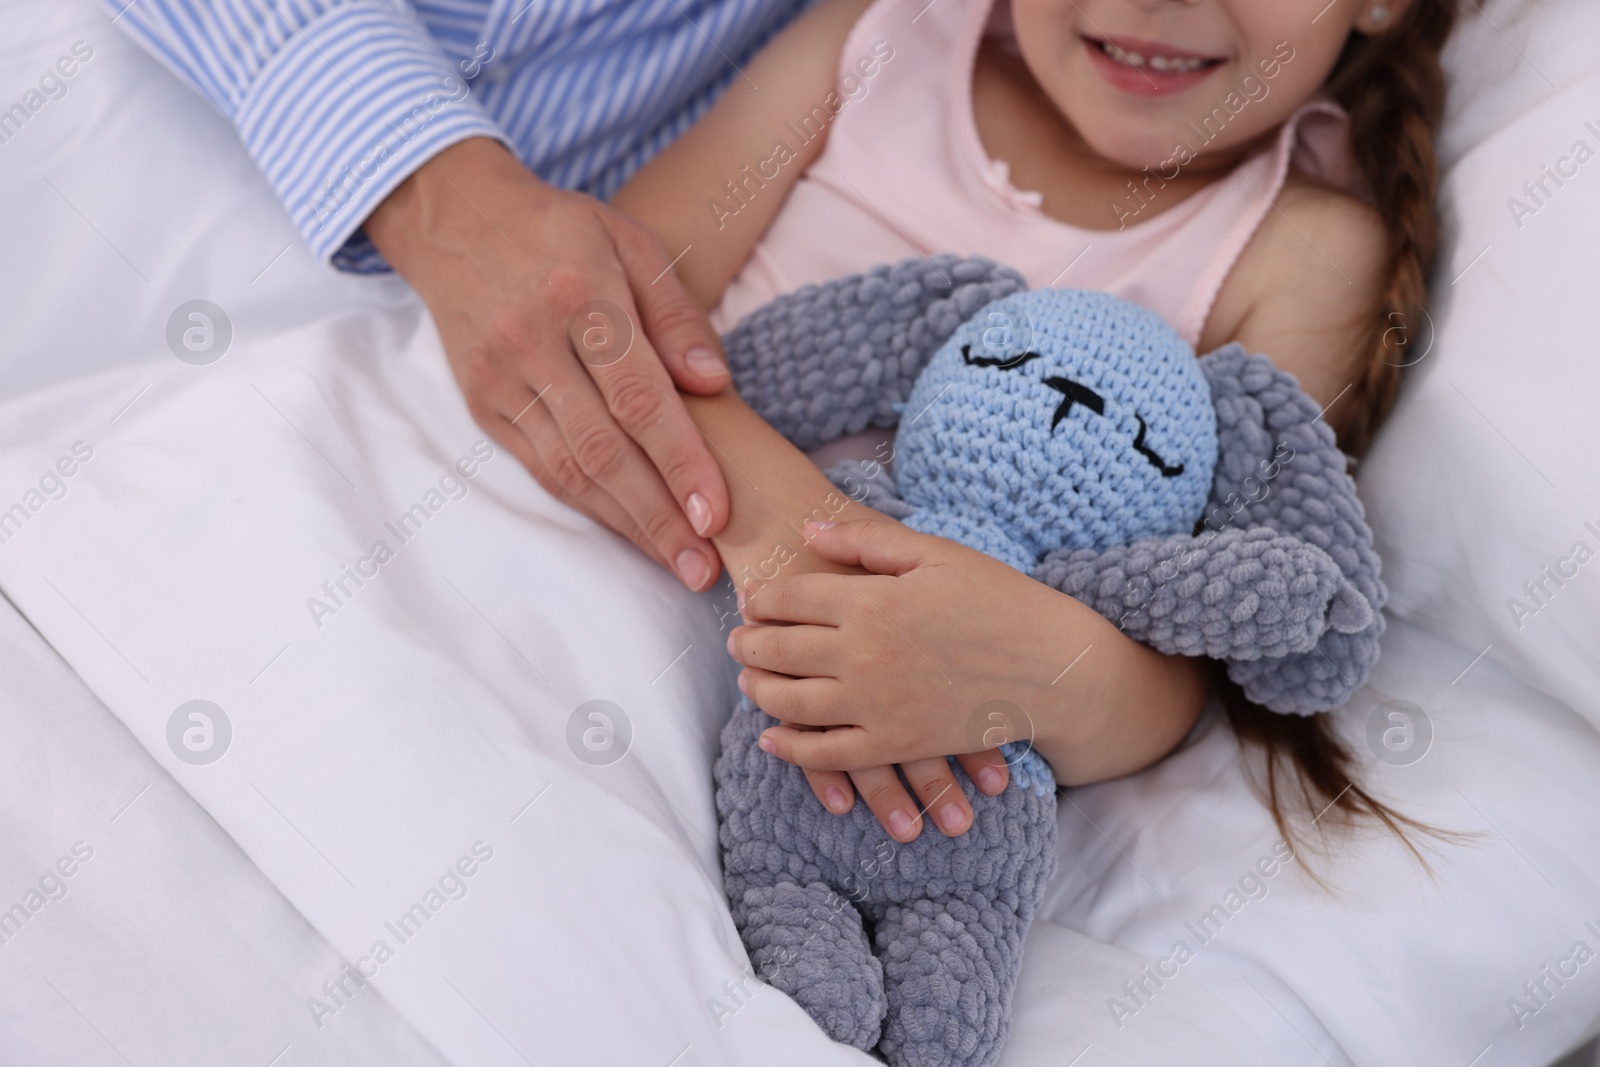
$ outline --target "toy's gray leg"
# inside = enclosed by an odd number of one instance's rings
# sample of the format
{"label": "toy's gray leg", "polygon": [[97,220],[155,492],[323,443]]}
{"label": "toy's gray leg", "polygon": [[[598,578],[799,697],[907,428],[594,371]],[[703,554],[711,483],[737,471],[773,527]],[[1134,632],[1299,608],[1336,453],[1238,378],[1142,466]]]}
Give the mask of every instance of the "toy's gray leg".
{"label": "toy's gray leg", "polygon": [[889,1008],[881,1048],[892,1067],[985,1067],[997,1059],[1009,1027],[1008,1005],[1020,957],[1024,925],[1012,908],[992,904],[978,893],[890,906],[874,937],[883,963]]}
{"label": "toy's gray leg", "polygon": [[795,999],[832,1039],[867,1051],[877,1044],[886,1007],[881,964],[872,952],[856,906],[819,881],[801,886],[790,881],[771,886],[745,888],[733,913],[757,973],[771,985]]}

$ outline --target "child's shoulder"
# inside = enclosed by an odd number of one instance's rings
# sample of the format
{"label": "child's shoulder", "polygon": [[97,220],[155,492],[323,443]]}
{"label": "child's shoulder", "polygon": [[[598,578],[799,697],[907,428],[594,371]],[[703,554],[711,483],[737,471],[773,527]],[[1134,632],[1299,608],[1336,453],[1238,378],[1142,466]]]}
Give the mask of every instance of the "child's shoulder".
{"label": "child's shoulder", "polygon": [[1381,218],[1371,206],[1349,193],[1291,170],[1253,244],[1259,246],[1259,254],[1277,259],[1288,257],[1323,259],[1323,266],[1360,274],[1380,268],[1387,242]]}
{"label": "child's shoulder", "polygon": [[1383,222],[1376,211],[1356,197],[1292,170],[1268,213],[1222,286],[1202,334],[1202,351],[1235,340],[1256,351],[1264,351],[1301,378],[1342,377],[1355,357],[1355,343],[1364,333],[1380,287],[1388,244]]}

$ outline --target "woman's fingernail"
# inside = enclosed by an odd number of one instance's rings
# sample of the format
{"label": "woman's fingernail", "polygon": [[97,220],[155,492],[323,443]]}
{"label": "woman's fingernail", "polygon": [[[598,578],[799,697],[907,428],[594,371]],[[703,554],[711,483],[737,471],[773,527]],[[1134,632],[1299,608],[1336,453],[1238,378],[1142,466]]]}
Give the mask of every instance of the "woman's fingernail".
{"label": "woman's fingernail", "polygon": [[686,515],[695,531],[699,535],[704,536],[712,521],[712,512],[708,501],[700,492],[693,492],[688,497],[685,504]]}
{"label": "woman's fingernail", "polygon": [[746,693],[747,687],[746,672],[741,670],[737,677],[737,685],[741,693]]}
{"label": "woman's fingernail", "polygon": [[676,566],[681,579],[689,588],[697,590],[704,586],[711,576],[709,566],[701,552],[693,549],[685,549],[676,556]]}
{"label": "woman's fingernail", "polygon": [[993,794],[1002,788],[1002,779],[999,770],[993,767],[983,767],[978,773],[978,780],[980,789],[987,793]]}
{"label": "woman's fingernail", "polygon": [[897,809],[889,814],[889,828],[892,835],[898,838],[908,837],[913,833],[914,822],[911,816],[903,810]]}
{"label": "woman's fingernail", "polygon": [[758,741],[758,747],[763,751],[769,754],[775,754],[775,746],[771,739],[766,735],[762,735]]}
{"label": "woman's fingernail", "polygon": [[685,353],[685,362],[689,369],[702,378],[711,379],[725,377],[727,372],[726,366],[713,350],[705,346],[694,346]]}
{"label": "woman's fingernail", "polygon": [[952,834],[958,833],[964,828],[965,818],[960,808],[952,803],[941,806],[938,818],[940,825],[945,832]]}
{"label": "woman's fingernail", "polygon": [[820,531],[833,528],[837,523],[829,521],[809,519],[805,521],[805,525],[811,529]]}
{"label": "woman's fingernail", "polygon": [[825,792],[825,802],[828,809],[836,814],[842,814],[850,808],[850,800],[838,786],[828,788]]}
{"label": "woman's fingernail", "polygon": [[735,645],[735,632],[731,630],[726,644],[728,653],[732,656],[736,656]]}

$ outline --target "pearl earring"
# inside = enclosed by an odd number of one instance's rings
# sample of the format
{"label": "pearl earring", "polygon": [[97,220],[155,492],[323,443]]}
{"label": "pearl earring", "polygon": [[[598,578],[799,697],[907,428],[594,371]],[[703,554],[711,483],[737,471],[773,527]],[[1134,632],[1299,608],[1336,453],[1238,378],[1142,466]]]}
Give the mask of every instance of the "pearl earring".
{"label": "pearl earring", "polygon": [[1381,25],[1387,21],[1389,15],[1389,11],[1387,6],[1383,4],[1377,4],[1370,9],[1370,20],[1377,25]]}

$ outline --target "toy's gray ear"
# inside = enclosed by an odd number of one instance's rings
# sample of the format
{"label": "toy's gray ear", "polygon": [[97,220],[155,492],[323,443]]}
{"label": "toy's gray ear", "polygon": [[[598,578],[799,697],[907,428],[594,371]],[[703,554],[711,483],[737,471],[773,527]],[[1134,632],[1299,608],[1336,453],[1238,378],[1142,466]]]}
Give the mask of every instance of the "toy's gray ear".
{"label": "toy's gray ear", "polygon": [[1281,713],[1307,714],[1342,706],[1364,682],[1377,658],[1386,596],[1364,514],[1331,431],[1293,377],[1261,357],[1232,344],[1201,360],[1218,416],[1219,457],[1207,511],[1194,532],[1146,539],[1100,552],[1090,549],[1050,554],[1036,568],[1034,577],[1081,600],[1137,639],[1161,651],[1220,659],[1251,701]]}
{"label": "toy's gray ear", "polygon": [[920,370],[958,327],[988,302],[1027,288],[1019,273],[982,258],[941,254],[926,258],[914,258],[780,296],[747,316],[723,338],[735,388],[752,408],[796,445],[806,450],[869,426],[890,427],[899,420],[897,406],[905,401]]}
{"label": "toy's gray ear", "polygon": [[1381,565],[1344,457],[1314,401],[1302,391],[1294,377],[1234,343],[1201,359],[1217,409],[1219,454],[1212,494],[1203,523],[1204,530],[1265,528],[1321,549],[1338,567],[1341,581],[1325,608],[1323,633],[1315,648],[1281,657],[1229,662],[1229,674],[1251,700],[1279,711],[1303,714],[1340,706],[1362,685],[1377,658],[1387,592],[1379,576]]}

